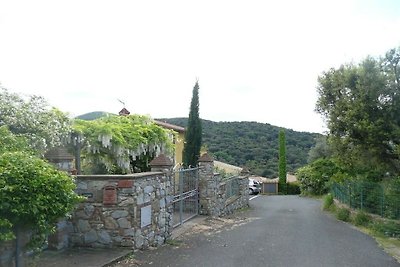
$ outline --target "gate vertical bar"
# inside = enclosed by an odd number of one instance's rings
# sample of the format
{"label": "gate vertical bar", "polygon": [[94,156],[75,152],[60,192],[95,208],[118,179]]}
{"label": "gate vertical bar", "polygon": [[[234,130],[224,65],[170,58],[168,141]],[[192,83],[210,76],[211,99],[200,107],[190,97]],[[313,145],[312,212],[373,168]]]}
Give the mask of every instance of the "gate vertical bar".
{"label": "gate vertical bar", "polygon": [[195,184],[196,188],[195,199],[195,210],[196,214],[199,214],[199,168],[197,168],[196,173]]}
{"label": "gate vertical bar", "polygon": [[180,196],[179,205],[179,213],[180,221],[179,219],[180,225],[182,225],[183,219],[183,187],[183,182],[184,174],[183,172],[179,172],[179,192]]}

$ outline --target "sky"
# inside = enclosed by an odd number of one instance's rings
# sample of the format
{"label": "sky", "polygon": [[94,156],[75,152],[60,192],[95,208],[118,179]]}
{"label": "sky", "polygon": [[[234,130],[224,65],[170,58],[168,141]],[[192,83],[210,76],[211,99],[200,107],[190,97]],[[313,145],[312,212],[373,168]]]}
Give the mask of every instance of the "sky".
{"label": "sky", "polygon": [[318,76],[333,67],[352,62],[356,63],[369,55],[376,57],[384,55],[387,50],[400,46],[400,0],[281,0],[269,1],[242,0],[162,1],[117,0],[41,1],[0,0],[0,82],[2,87],[23,95],[39,95],[45,97],[51,105],[74,116],[93,111],[104,111],[116,113],[125,106],[132,113],[149,115],[154,118],[188,117],[194,83],[199,80],[200,117],[211,121],[255,121],[292,129],[297,131],[320,132],[327,131],[323,119],[314,111],[317,98]]}

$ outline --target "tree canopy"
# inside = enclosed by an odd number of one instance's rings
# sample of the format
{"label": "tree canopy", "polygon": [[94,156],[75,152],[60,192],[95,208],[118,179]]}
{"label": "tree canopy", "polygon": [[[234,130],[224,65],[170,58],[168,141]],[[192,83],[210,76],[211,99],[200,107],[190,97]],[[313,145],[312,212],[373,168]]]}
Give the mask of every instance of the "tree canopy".
{"label": "tree canopy", "polygon": [[51,108],[45,100],[39,96],[31,96],[24,98],[20,95],[10,92],[6,89],[0,86],[0,126],[7,126],[13,134],[24,137],[27,141],[30,147],[35,150],[38,154],[42,155],[50,148],[61,145],[68,138],[70,131],[70,120],[64,113],[55,108]]}
{"label": "tree canopy", "polygon": [[399,174],[400,169],[399,160],[400,128],[400,106],[399,61],[400,57],[399,50],[393,49],[388,52],[385,57],[378,59],[368,57],[360,63],[343,65],[337,69],[331,69],[323,73],[319,78],[318,92],[319,96],[316,109],[325,119],[329,130],[329,138],[336,157],[353,173],[364,173],[374,179],[379,179],[388,173],[392,174]]}
{"label": "tree canopy", "polygon": [[202,126],[201,121],[199,115],[199,85],[197,81],[193,89],[187,128],[185,134],[185,142],[183,154],[183,164],[186,166],[197,166],[199,157],[200,157],[200,152],[202,144]]}
{"label": "tree canopy", "polygon": [[[31,230],[32,234],[31,245],[35,248],[40,248],[48,234],[53,230],[56,222],[68,214],[72,210],[74,206],[81,198],[74,193],[75,185],[73,179],[64,172],[59,171],[53,166],[36,156],[39,152],[34,150],[29,142],[31,140],[24,135],[14,134],[9,130],[7,126],[0,126],[0,133],[1,137],[0,142],[0,240],[10,240],[15,238],[19,239],[19,234],[21,230]],[[18,251],[20,242],[16,241],[16,262],[18,262],[19,255]],[[22,124],[20,128],[25,128]]]}

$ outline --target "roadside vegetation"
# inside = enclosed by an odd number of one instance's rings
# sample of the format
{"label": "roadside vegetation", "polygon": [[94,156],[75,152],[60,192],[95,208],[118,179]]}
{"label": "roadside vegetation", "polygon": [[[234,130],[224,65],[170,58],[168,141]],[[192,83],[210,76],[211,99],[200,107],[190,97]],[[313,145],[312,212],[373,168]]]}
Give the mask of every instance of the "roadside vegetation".
{"label": "roadside vegetation", "polygon": [[351,209],[346,205],[344,205],[335,200],[331,194],[328,194],[323,197],[322,209],[334,215],[339,220],[350,223],[356,227],[361,231],[373,237],[384,250],[400,261],[400,224],[399,220],[387,219],[376,215],[370,214],[362,210],[357,210]]}
{"label": "roadside vegetation", "polygon": [[[47,236],[55,230],[55,225],[59,220],[67,215],[81,199],[74,191],[75,184],[72,178],[65,172],[61,172],[44,160],[43,155],[50,149],[61,145],[71,129],[71,125],[66,115],[57,109],[50,108],[43,98],[33,96],[26,99],[3,88],[0,88],[0,132],[1,136],[0,143],[0,242],[15,240],[15,266],[21,266],[20,255],[23,248],[27,242],[31,251],[40,250],[46,242]],[[28,232],[32,233],[30,240],[26,241],[25,237]]]}
{"label": "roadside vegetation", "polygon": [[297,171],[297,175],[303,195],[323,196],[322,209],[331,212],[340,220],[351,223],[376,238],[379,243],[400,261],[400,126],[400,66],[400,48],[389,50],[385,55],[377,58],[367,57],[359,63],[344,64],[338,68],[332,68],[320,75],[318,81],[318,99],[315,110],[326,120],[328,130],[327,135],[318,138],[315,145],[309,152],[308,164]]}

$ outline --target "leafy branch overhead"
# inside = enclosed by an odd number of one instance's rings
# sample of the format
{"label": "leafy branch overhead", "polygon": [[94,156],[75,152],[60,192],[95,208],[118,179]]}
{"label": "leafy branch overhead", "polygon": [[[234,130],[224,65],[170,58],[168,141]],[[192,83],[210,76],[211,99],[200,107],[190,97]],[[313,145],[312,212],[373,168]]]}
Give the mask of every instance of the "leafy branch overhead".
{"label": "leafy branch overhead", "polygon": [[155,124],[150,117],[136,115],[120,116],[113,116],[113,115],[90,121],[80,120],[78,119],[74,121],[73,128],[78,135],[82,146],[83,146],[82,155],[83,160],[88,164],[94,165],[99,164],[104,166],[108,172],[130,173],[134,172],[133,165],[134,161],[142,159],[150,160],[155,156],[161,153],[171,153],[173,148],[172,143],[174,132],[163,128]]}
{"label": "leafy branch overhead", "polygon": [[399,157],[400,133],[400,86],[399,82],[400,76],[399,62],[400,58],[400,50],[392,49],[384,57],[377,59],[368,57],[360,63],[343,65],[337,69],[331,69],[323,73],[319,78],[319,85],[318,89],[319,97],[316,109],[326,120],[329,131],[329,139],[335,154],[341,162],[354,172],[367,172],[377,179],[381,178],[385,173],[398,174],[400,170]]}
{"label": "leafy branch overhead", "polygon": [[35,96],[23,97],[17,94],[9,92],[7,89],[0,87],[0,126],[7,126],[12,133],[18,136],[24,137],[27,141],[30,147],[36,151],[39,155],[43,155],[49,148],[55,147],[61,145],[68,138],[70,131],[70,120],[64,113],[57,109],[50,107],[43,97]]}

